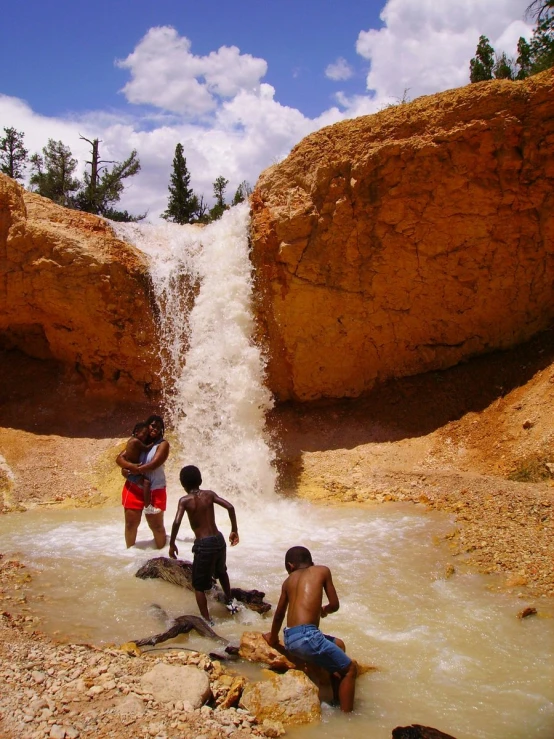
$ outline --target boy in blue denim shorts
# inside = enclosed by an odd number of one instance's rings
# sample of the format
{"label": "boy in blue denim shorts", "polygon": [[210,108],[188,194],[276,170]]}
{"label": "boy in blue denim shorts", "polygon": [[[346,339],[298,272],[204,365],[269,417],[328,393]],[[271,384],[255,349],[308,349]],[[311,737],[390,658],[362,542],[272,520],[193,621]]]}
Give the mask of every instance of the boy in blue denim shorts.
{"label": "boy in blue denim shorts", "polygon": [[[287,626],[284,630],[284,642],[286,650],[294,657],[319,666],[331,673],[331,679],[337,692],[341,711],[350,712],[353,708],[357,670],[356,663],[346,655],[342,640],[322,633],[319,628],[320,619],[339,610],[339,602],[329,568],[321,565],[314,565],[309,550],[301,546],[295,546],[288,550],[285,557],[285,566],[289,576],[283,584],[279,601],[275,611],[271,631],[263,636],[271,647],[279,644],[279,630],[287,613]],[[322,606],[324,591],[329,602]]]}

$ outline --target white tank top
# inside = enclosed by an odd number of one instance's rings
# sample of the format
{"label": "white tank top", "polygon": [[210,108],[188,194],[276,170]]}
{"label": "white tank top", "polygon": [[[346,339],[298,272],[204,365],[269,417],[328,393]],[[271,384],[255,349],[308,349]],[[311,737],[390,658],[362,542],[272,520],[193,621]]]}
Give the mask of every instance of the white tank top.
{"label": "white tank top", "polygon": [[[163,463],[162,465],[155,469],[148,472],[147,475],[151,483],[151,488],[152,490],[166,487],[166,480]],[[151,462],[155,455],[158,447],[161,441],[151,447],[149,451],[144,453],[144,457],[141,461],[145,463]]]}

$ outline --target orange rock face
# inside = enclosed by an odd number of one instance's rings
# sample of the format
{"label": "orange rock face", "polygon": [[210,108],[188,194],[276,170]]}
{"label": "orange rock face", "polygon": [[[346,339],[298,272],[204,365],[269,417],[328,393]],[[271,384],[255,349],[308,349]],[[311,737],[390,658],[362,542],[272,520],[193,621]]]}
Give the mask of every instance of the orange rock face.
{"label": "orange rock face", "polygon": [[280,399],[358,396],[380,380],[444,368],[475,354],[514,345],[547,326],[554,316],[554,108],[553,77],[550,71],[521,82],[493,81],[450,91],[322,129],[303,140],[285,161],[263,172],[253,196],[253,259],[257,275],[260,328],[268,343],[270,387]]}
{"label": "orange rock face", "polygon": [[139,251],[115,238],[107,222],[93,215],[65,209],[42,197],[25,191],[11,179],[0,174],[0,344],[6,348],[17,347],[31,356],[56,359],[66,365],[70,374],[75,372],[93,389],[122,397],[143,396],[145,391],[155,390],[159,371],[156,334],[149,294],[149,283],[146,265]]}

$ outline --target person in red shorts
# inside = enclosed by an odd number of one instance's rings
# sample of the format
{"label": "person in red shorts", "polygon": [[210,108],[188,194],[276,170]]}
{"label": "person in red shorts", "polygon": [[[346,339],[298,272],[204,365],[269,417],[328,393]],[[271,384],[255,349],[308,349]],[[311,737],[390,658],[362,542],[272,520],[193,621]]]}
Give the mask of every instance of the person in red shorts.
{"label": "person in red shorts", "polygon": [[[146,513],[146,520],[154,536],[155,545],[159,550],[166,545],[166,533],[164,523],[164,513],[166,509],[167,500],[164,464],[168,457],[170,448],[169,443],[164,438],[164,422],[160,416],[152,415],[146,421],[149,430],[148,439],[152,446],[149,451],[144,452],[144,457],[139,464],[128,461],[125,450],[117,456],[116,462],[122,469],[123,474],[127,477],[129,473],[136,475],[143,475],[147,473],[151,483],[151,505],[159,511],[155,513]],[[145,505],[143,487],[127,478],[122,491],[122,503],[125,515],[125,541],[128,548],[135,544],[139,525]]]}

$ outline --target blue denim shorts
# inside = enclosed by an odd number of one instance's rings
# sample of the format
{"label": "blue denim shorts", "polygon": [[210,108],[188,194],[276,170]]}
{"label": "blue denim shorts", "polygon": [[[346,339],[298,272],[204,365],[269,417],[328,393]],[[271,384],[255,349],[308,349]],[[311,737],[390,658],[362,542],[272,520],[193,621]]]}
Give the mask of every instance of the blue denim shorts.
{"label": "blue denim shorts", "polygon": [[290,652],[292,656],[317,665],[332,673],[337,672],[344,672],[350,665],[352,660],[335,644],[334,637],[323,634],[314,624],[306,624],[284,629],[284,642],[286,650]]}

